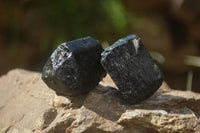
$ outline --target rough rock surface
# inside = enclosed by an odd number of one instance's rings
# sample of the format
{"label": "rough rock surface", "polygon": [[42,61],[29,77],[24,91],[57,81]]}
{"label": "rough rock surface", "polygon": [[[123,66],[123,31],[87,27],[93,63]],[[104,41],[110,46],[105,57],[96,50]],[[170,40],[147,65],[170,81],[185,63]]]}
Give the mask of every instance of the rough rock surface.
{"label": "rough rock surface", "polygon": [[174,90],[170,89],[164,82],[158,91],[149,99],[139,104],[129,106],[121,104],[120,100],[117,96],[115,87],[111,79],[107,76],[100,84],[100,85],[86,95],[72,98],[61,96],[57,96],[54,91],[47,87],[41,79],[41,74],[18,69],[15,69],[0,78],[0,133],[60,133],[64,132],[69,133],[101,133],[105,132],[126,133],[152,133],[183,132],[187,133],[200,132],[200,94],[187,91],[188,92]]}
{"label": "rough rock surface", "polygon": [[98,85],[98,84],[106,74],[105,70],[103,68],[100,63],[101,55],[101,51],[102,53],[103,49],[100,43],[96,40],[91,37],[84,37],[86,38],[82,38],[61,44],[57,48],[51,55],[44,66],[42,76],[42,78],[47,85],[51,88],[56,91],[57,94],[67,95],[70,96],[74,95],[78,95],[89,92],[92,89]]}
{"label": "rough rock surface", "polygon": [[162,73],[154,61],[138,36],[134,34],[132,34],[115,42],[115,43],[104,50],[101,54],[101,63],[102,65],[118,87],[122,97],[128,103],[133,104],[138,103],[151,97],[161,85],[163,81],[163,75]]}

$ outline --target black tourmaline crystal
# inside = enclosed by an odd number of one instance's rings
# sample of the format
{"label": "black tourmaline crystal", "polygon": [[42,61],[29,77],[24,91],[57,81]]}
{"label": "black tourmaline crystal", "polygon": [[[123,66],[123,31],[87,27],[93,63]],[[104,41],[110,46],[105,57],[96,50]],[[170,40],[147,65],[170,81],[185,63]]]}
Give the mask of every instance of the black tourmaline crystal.
{"label": "black tourmaline crystal", "polygon": [[111,46],[105,49],[105,51],[101,54],[102,58],[101,57],[101,62],[103,66],[111,77],[119,89],[121,93],[123,98],[127,102],[132,104],[140,102],[150,97],[161,85],[163,81],[163,74],[155,63],[146,49],[140,40],[136,35],[130,35],[125,38],[121,39],[116,42]]}
{"label": "black tourmaline crystal", "polygon": [[101,53],[103,49],[99,42],[96,40],[90,37],[86,37],[80,39],[64,43],[63,43],[57,47],[57,48],[52,54],[49,58],[45,65],[43,69],[42,78],[45,83],[51,88],[56,91],[57,94],[68,95],[70,96],[75,95],[79,95],[87,92],[94,88],[98,83],[105,75],[105,71],[101,65],[100,62],[101,57]]}

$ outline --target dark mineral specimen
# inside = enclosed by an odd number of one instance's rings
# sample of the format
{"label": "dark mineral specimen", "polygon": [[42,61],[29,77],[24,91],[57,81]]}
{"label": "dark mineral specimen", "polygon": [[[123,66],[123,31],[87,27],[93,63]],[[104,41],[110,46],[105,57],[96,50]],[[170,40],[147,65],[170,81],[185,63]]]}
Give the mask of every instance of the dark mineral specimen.
{"label": "dark mineral specimen", "polygon": [[105,51],[101,54],[102,58],[101,59],[101,63],[113,80],[118,87],[121,93],[123,100],[124,98],[127,102],[132,104],[140,102],[148,98],[159,88],[163,81],[163,75],[159,68],[158,67],[154,62],[150,55],[140,40],[140,38],[135,35],[130,35],[125,38],[121,39],[116,42],[111,46],[105,49]]}
{"label": "dark mineral specimen", "polygon": [[101,57],[101,53],[103,49],[99,42],[96,40],[90,37],[86,37],[80,39],[64,43],[58,46],[58,47],[52,54],[49,58],[45,65],[43,69],[42,78],[45,83],[51,88],[56,91],[57,94],[68,95],[70,96],[82,94],[87,92],[94,88],[98,83],[105,75],[105,71],[101,65],[100,62]]}

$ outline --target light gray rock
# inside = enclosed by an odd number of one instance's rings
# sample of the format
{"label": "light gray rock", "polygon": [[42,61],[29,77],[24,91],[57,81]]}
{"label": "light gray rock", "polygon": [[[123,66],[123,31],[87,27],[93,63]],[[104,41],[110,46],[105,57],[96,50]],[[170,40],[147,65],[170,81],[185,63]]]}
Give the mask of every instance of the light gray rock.
{"label": "light gray rock", "polygon": [[[139,104],[129,106],[121,104],[120,98],[118,98],[117,92],[111,79],[107,76],[100,84],[98,87],[85,96],[71,97],[57,96],[54,91],[47,87],[41,79],[41,75],[40,73],[25,71],[26,70],[15,69],[0,78],[0,133],[63,133],[70,133],[68,132],[77,133],[103,133],[107,132],[120,133],[150,133],[158,132],[163,133],[170,132],[177,132],[198,133],[200,130],[200,101],[200,94],[187,91],[187,92],[173,90],[168,87],[165,82],[163,84],[157,92],[149,99]],[[110,84],[113,87],[109,87]]]}

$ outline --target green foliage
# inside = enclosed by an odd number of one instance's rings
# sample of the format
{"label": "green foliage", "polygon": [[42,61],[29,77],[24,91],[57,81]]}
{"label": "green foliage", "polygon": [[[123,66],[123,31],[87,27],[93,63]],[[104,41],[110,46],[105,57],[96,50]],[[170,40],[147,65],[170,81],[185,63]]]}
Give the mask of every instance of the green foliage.
{"label": "green foliage", "polygon": [[104,6],[107,16],[108,14],[108,19],[110,19],[112,23],[113,24],[115,29],[116,29],[118,33],[125,32],[128,26],[128,23],[129,17],[122,4],[119,0],[107,0],[106,2],[105,0]]}
{"label": "green foliage", "polygon": [[31,45],[40,49],[41,53],[44,54],[56,48],[60,43],[76,39],[87,36],[91,36],[100,40],[101,41],[109,41],[123,35],[128,31],[129,21],[129,16],[120,0],[56,0],[58,1],[50,0],[31,0],[27,1],[23,0],[18,1],[14,0],[3,0],[2,3],[6,10],[9,20],[4,20],[9,22],[7,28],[9,32],[8,40],[12,40],[9,42],[11,50],[15,53],[23,45]]}
{"label": "green foliage", "polygon": [[[52,29],[53,35],[50,35],[54,38],[53,45],[53,49],[62,42],[71,40],[87,36],[93,36],[99,39],[104,40],[110,40],[113,35],[119,35],[123,34],[127,31],[128,25],[128,15],[123,6],[120,0],[100,0],[102,1],[96,0],[83,0],[85,1],[77,0],[61,0],[55,1],[51,0],[49,1],[45,0],[47,1],[42,2],[39,10],[41,9],[43,13],[45,19],[43,23],[48,28]],[[46,47],[46,44],[41,44],[41,49],[43,46]],[[42,43],[46,42],[46,43],[50,44],[50,42],[42,41]],[[46,36],[42,37],[46,38]]]}

